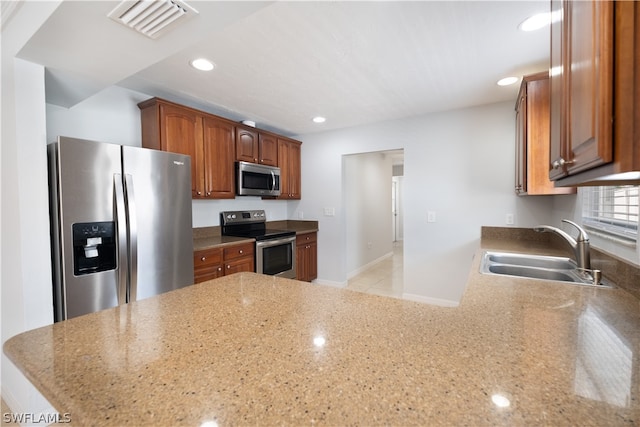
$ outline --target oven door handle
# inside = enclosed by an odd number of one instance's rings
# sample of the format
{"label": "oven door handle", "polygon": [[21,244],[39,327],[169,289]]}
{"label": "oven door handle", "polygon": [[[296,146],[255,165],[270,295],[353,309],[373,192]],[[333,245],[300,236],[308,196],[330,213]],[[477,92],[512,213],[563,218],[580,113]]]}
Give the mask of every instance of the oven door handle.
{"label": "oven door handle", "polygon": [[256,241],[256,248],[262,248],[269,247],[295,242],[296,238],[295,236],[292,236],[288,237],[274,239],[270,239],[258,241]]}

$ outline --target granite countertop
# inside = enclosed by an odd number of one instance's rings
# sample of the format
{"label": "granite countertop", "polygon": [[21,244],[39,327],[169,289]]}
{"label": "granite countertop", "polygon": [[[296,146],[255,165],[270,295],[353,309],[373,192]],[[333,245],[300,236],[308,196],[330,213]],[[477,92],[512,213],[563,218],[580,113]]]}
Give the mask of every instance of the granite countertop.
{"label": "granite countertop", "polygon": [[[222,236],[221,231],[219,226],[195,228],[193,231],[194,250],[200,250],[227,246],[255,240],[251,238],[228,236]],[[266,223],[269,229],[284,229],[294,231],[299,235],[318,231],[318,221],[300,220],[284,220],[280,221],[271,221]]]}
{"label": "granite countertop", "polygon": [[621,288],[598,288],[479,274],[480,255],[487,249],[529,251],[535,246],[484,240],[470,267],[467,289],[458,308],[446,308],[251,273],[239,273],[144,300],[26,332],[7,341],[3,350],[57,409],[79,425],[201,425],[210,420],[220,425],[476,425],[630,426],[640,424],[640,300]]}

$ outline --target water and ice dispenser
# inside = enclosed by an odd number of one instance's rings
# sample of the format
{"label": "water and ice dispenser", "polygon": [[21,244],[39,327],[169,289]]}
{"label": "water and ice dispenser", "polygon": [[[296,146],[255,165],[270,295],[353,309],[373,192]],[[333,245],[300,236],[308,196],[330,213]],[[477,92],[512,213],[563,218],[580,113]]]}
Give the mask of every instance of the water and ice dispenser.
{"label": "water and ice dispenser", "polygon": [[116,228],[114,222],[93,222],[89,223],[76,223],[72,225],[74,254],[73,260],[74,266],[74,274],[76,276],[100,272],[101,271],[112,270],[116,268]]}

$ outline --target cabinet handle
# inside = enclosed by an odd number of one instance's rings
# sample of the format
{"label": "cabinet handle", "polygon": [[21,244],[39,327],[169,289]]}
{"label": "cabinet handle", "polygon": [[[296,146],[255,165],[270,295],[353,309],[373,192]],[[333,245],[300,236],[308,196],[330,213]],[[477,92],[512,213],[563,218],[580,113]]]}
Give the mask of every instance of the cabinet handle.
{"label": "cabinet handle", "polygon": [[211,194],[211,192],[207,192],[206,195],[206,196],[210,196]]}
{"label": "cabinet handle", "polygon": [[239,254],[243,254],[243,250],[239,250]]}
{"label": "cabinet handle", "polygon": [[554,161],[553,161],[552,165],[553,169],[558,169],[566,165],[570,165],[574,163],[573,161],[568,161],[561,157],[560,158]]}
{"label": "cabinet handle", "polygon": [[207,258],[203,256],[202,258],[201,256],[201,261],[205,261],[206,259]]}
{"label": "cabinet handle", "polygon": [[218,267],[217,271],[218,269],[218,271],[222,271],[222,267]]}
{"label": "cabinet handle", "polygon": [[227,269],[231,269],[231,266],[229,265],[227,265]]}
{"label": "cabinet handle", "polygon": [[197,195],[202,195],[202,192],[201,191],[197,191]]}

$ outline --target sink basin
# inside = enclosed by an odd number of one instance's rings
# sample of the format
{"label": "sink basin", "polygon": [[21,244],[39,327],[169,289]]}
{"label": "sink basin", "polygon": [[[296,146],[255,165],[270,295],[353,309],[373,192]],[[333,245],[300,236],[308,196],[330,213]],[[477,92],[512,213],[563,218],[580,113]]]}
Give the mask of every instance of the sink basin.
{"label": "sink basin", "polygon": [[558,270],[542,268],[533,268],[524,266],[512,265],[489,265],[489,272],[497,274],[532,278],[536,279],[561,281],[572,282],[576,281],[574,277],[568,273]]}
{"label": "sink basin", "polygon": [[545,256],[540,256],[520,254],[500,253],[488,253],[489,259],[492,263],[533,267],[560,269],[574,269],[578,266],[575,262],[568,258]]}
{"label": "sink basin", "polygon": [[[574,261],[569,258],[561,257],[487,251],[484,255],[480,267],[480,273],[487,274],[505,275],[517,277],[593,286],[593,280],[589,273],[579,269]],[[612,287],[603,280],[599,286]]]}

